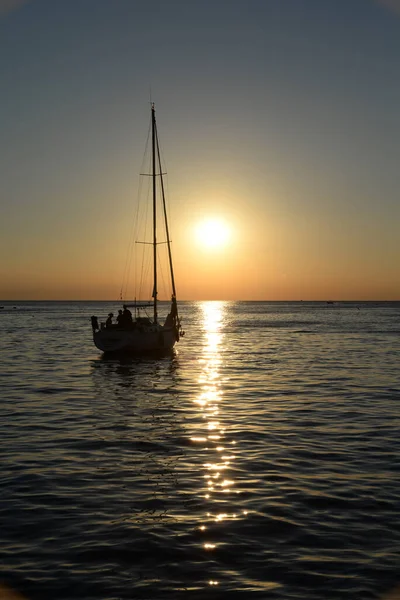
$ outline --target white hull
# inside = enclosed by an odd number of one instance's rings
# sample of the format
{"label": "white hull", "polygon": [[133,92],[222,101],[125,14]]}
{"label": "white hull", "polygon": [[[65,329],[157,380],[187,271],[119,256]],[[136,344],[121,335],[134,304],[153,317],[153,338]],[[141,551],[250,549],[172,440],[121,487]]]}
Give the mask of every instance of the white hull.
{"label": "white hull", "polygon": [[93,333],[93,339],[96,346],[99,350],[108,353],[113,352],[117,353],[120,352],[143,353],[162,352],[172,349],[179,337],[175,328],[158,325],[155,325],[139,329],[126,330],[115,328],[108,328],[102,329]]}

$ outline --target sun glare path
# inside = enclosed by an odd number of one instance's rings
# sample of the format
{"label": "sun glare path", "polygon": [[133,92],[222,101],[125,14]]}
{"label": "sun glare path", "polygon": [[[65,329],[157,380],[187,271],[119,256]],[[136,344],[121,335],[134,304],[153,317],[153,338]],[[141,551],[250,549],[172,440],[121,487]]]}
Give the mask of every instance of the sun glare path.
{"label": "sun glare path", "polygon": [[[204,500],[210,511],[206,513],[206,522],[198,528],[202,533],[199,541],[206,552],[218,552],[219,545],[215,539],[215,535],[220,536],[224,526],[229,528],[229,522],[243,517],[239,509],[235,510],[231,504],[237,503],[237,495],[241,492],[235,489],[236,483],[232,477],[233,471],[232,462],[237,458],[232,448],[227,449],[225,445],[235,443],[226,439],[226,429],[223,425],[224,414],[222,410],[223,402],[223,385],[224,379],[221,372],[223,366],[224,342],[225,302],[204,302],[200,304],[203,314],[203,340],[202,355],[198,360],[201,369],[198,380],[199,388],[193,402],[199,406],[199,413],[205,421],[191,439],[197,446],[199,452],[205,458],[203,477],[203,482],[200,486],[199,494]],[[209,584],[218,585],[218,579],[212,579]],[[212,575],[217,575],[217,571],[213,571]],[[232,510],[227,510],[230,505]],[[218,528],[217,532],[214,527]]]}

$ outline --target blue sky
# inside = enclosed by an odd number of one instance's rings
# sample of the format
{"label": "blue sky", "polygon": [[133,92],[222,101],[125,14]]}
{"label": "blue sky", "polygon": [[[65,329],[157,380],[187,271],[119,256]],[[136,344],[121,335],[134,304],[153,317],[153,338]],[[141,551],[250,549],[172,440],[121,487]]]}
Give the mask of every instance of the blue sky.
{"label": "blue sky", "polygon": [[[228,0],[182,1],[88,0],[0,2],[0,67],[2,106],[0,120],[1,297],[112,297],[120,272],[112,267],[125,258],[125,216],[132,205],[147,131],[150,93],[157,106],[161,139],[168,166],[177,234],[174,251],[186,253],[180,267],[184,297],[240,298],[244,287],[231,281],[238,267],[245,272],[246,297],[281,299],[340,297],[400,298],[398,223],[400,216],[398,161],[400,146],[400,80],[397,74],[400,56],[400,2],[366,0]],[[185,234],[196,220],[216,212],[230,223],[237,234],[225,256],[211,257],[189,248]],[[107,282],[93,276],[99,261],[113,275]],[[215,265],[210,291],[200,286]],[[187,276],[188,270],[198,273],[196,281]],[[105,249],[104,238],[112,241]]]}

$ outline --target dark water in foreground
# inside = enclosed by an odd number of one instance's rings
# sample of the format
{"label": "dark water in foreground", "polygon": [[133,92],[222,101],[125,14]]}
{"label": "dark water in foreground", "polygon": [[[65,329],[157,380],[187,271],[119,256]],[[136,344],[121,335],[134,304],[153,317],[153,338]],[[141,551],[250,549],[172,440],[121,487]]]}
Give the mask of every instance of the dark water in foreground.
{"label": "dark water in foreground", "polygon": [[30,599],[156,599],[163,598],[358,599],[377,598],[400,582],[400,303],[326,305],[322,303],[187,303],[182,306],[186,335],[173,356],[161,359],[105,360],[91,343],[90,315],[104,316],[114,306],[104,303],[17,303],[0,310],[0,578]]}

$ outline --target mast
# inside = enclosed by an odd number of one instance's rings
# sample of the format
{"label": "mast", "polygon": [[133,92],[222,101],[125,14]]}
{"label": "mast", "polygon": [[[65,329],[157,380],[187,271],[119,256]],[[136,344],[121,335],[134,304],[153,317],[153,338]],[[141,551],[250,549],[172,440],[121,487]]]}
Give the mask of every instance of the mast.
{"label": "mast", "polygon": [[155,146],[156,134],[156,130],[155,107],[153,102],[151,107],[152,125],[152,174],[153,196],[153,274],[154,278],[153,295],[154,317],[154,323],[157,324],[157,243],[156,220],[156,150]]}
{"label": "mast", "polygon": [[156,140],[157,154],[158,162],[160,166],[160,178],[164,218],[166,231],[168,254],[170,271],[173,297],[176,298],[176,292],[174,275],[171,249],[168,224],[166,207],[164,187],[161,165],[160,151],[159,147],[158,134],[156,130]]}

